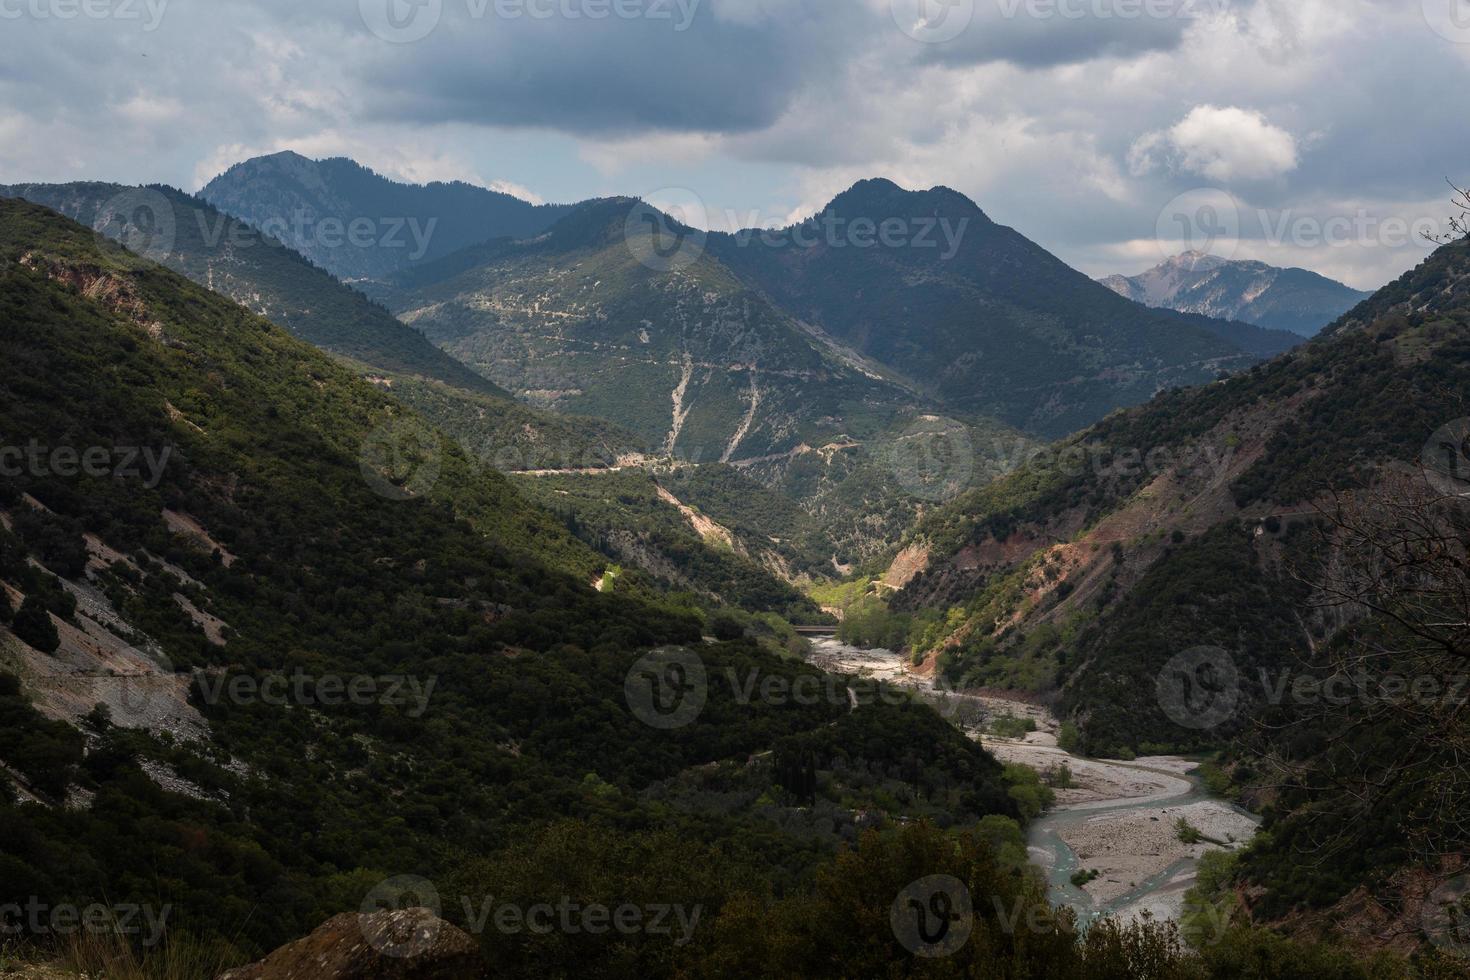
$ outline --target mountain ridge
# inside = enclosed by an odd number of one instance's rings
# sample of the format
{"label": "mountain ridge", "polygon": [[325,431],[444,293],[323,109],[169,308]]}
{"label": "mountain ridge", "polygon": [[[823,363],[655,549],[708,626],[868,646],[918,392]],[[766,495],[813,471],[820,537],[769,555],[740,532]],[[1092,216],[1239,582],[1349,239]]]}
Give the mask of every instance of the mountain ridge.
{"label": "mountain ridge", "polygon": [[[497,236],[522,237],[537,234],[569,210],[566,205],[535,205],[505,193],[461,181],[414,184],[391,180],[344,156],[314,160],[289,151],[239,162],[208,182],[198,196],[255,227],[269,229],[286,243],[343,280],[377,278]],[[328,221],[338,239],[356,224],[362,228],[362,236],[333,246],[324,242]]]}

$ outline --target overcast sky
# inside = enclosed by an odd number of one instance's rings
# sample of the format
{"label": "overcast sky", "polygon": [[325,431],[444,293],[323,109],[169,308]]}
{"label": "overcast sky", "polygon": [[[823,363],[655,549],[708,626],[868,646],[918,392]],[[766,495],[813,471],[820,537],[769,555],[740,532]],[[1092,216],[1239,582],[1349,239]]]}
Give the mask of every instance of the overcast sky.
{"label": "overcast sky", "polygon": [[413,180],[464,179],[550,202],[621,193],[702,201],[710,226],[780,224],[812,212],[858,178],[885,175],[910,188],[946,184],[1089,274],[1135,273],[1188,246],[1316,270],[1373,289],[1423,259],[1417,230],[1450,214],[1447,178],[1470,183],[1470,130],[1456,114],[1470,78],[1470,4],[1463,0],[0,0],[0,182],[94,179],[171,183],[193,191],[234,161],[287,148],[313,156],[348,155],[391,176]]}

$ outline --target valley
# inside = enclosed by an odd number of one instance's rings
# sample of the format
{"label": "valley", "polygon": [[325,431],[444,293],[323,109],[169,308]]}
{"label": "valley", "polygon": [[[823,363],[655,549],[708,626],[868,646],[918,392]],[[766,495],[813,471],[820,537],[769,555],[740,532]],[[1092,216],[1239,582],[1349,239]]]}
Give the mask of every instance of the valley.
{"label": "valley", "polygon": [[[1350,667],[1446,677],[1463,651],[1464,522],[1458,393],[1467,389],[1470,247],[1457,240],[1304,343],[1256,325],[1144,307],[1083,276],[952,190],[860,181],[791,234],[800,247],[711,232],[693,258],[666,259],[694,230],[630,197],[532,210],[455,185],[397,186],[338,162],[288,157],[236,168],[202,198],[154,187],[148,200],[182,228],[233,227],[224,240],[179,233],[153,262],[119,185],[17,185],[0,196],[0,391],[22,465],[0,476],[0,832],[0,897],[85,895],[101,879],[145,896],[160,862],[183,863],[161,888],[216,975],[376,915],[430,916],[474,974],[712,976],[758,961],[750,976],[874,975],[896,952],[982,977],[997,956],[1019,964],[1013,976],[1232,978],[1243,959],[1302,965],[1301,977],[1451,977],[1460,967],[1432,918],[1470,843],[1451,817],[1470,792],[1454,705],[1306,700]],[[344,178],[435,216],[439,196],[504,216],[507,233],[419,256],[304,254],[266,236],[313,183]],[[650,930],[612,948],[591,931],[497,932],[474,909],[492,895],[533,907],[549,893],[587,904],[695,907],[711,923],[672,946]],[[841,250],[819,234],[862,222],[951,222],[947,252]],[[946,953],[906,927],[904,911],[967,901],[967,942]],[[317,221],[363,203],[343,193],[312,199]],[[25,956],[96,961],[31,935]],[[113,472],[81,464],[91,458],[143,460]]]}

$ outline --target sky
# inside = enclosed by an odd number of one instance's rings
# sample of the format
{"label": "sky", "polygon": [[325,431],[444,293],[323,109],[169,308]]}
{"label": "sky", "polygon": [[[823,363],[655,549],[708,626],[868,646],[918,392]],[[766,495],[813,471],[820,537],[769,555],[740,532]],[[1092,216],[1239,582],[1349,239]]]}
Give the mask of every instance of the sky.
{"label": "sky", "polygon": [[912,189],[946,184],[1088,274],[1137,273],[1188,247],[1315,270],[1363,289],[1376,288],[1422,261],[1430,248],[1422,236],[1452,215],[1450,182],[1470,183],[1470,131],[1455,115],[1470,76],[1470,0],[0,0],[0,183],[89,179],[174,184],[192,192],[236,161],[288,148],[312,157],[349,156],[391,177],[416,181],[461,179],[547,202],[618,194],[696,202],[684,215],[713,228],[783,225],[810,214],[860,178],[884,176]]}

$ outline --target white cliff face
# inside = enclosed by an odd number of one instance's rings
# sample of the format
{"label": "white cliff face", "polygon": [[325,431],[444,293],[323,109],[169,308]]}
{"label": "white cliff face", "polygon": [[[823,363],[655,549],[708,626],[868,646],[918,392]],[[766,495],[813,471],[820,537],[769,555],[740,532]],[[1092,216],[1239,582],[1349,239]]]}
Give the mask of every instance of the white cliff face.
{"label": "white cliff face", "polygon": [[1116,275],[1099,280],[1103,285],[1128,298],[1145,305],[1230,320],[1237,320],[1311,336],[1369,295],[1304,269],[1282,269],[1257,261],[1234,261],[1192,250],[1175,257],[1135,277]]}

